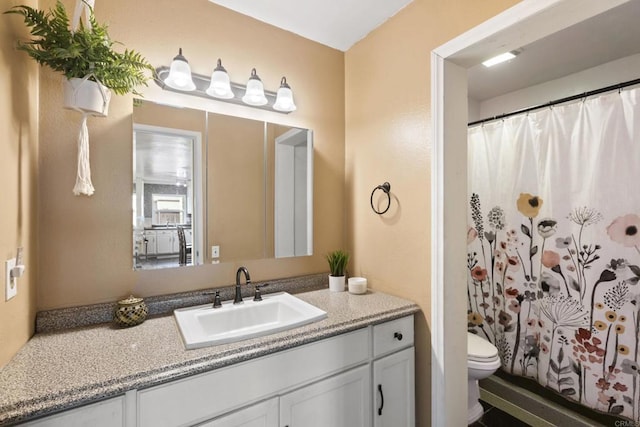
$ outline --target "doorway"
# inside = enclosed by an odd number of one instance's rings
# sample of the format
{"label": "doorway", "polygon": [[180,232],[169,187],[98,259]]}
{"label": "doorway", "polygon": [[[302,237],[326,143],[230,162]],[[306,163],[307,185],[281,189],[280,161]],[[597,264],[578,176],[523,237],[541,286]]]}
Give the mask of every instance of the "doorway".
{"label": "doorway", "polygon": [[546,0],[521,2],[508,10],[434,50],[431,56],[431,88],[433,125],[432,182],[432,237],[431,284],[432,408],[432,426],[466,425],[467,411],[460,411],[460,394],[467,391],[466,335],[458,320],[466,317],[465,286],[445,286],[445,284],[466,284],[466,271],[462,267],[466,256],[467,166],[467,92],[467,69],[501,52],[516,50],[520,47],[534,42],[627,2],[629,0],[615,0],[604,2],[597,0]]}

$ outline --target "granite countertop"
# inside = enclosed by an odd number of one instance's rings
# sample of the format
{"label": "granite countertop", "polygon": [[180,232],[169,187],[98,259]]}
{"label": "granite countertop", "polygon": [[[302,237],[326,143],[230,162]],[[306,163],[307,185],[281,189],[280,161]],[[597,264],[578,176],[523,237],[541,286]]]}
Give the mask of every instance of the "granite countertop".
{"label": "granite countertop", "polygon": [[411,314],[420,310],[414,302],[378,292],[369,292],[364,295],[353,295],[346,292],[332,293],[325,289],[295,295],[300,298],[328,312],[328,317],[321,321],[280,333],[233,343],[186,351],[173,315],[148,318],[143,324],[123,330],[107,324],[36,334],[0,372],[0,425],[6,425],[122,394],[129,390],[145,388],[265,355]]}

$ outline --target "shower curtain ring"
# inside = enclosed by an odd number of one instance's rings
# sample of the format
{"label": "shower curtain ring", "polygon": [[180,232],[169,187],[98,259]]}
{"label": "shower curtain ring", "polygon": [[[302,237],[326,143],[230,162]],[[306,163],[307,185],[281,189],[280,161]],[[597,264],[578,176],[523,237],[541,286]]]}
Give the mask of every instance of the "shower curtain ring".
{"label": "shower curtain ring", "polygon": [[[375,187],[371,194],[370,201],[371,206],[373,211],[378,214],[381,215],[385,213],[389,210],[391,202],[390,195],[390,183],[388,182],[384,182],[384,183]],[[383,210],[381,211],[377,210],[374,206],[373,199],[375,192],[380,189],[381,190],[387,195],[388,203],[387,207]]]}

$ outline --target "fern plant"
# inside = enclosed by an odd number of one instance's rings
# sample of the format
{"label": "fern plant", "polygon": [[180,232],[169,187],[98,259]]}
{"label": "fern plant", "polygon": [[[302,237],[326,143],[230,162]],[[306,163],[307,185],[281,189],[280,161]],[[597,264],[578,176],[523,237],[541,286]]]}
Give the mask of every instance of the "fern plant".
{"label": "fern plant", "polygon": [[348,252],[340,250],[336,250],[326,255],[326,258],[329,264],[330,270],[330,275],[336,277],[345,276],[346,268],[350,258],[350,256]]}
{"label": "fern plant", "polygon": [[153,68],[140,53],[125,49],[123,53],[116,52],[113,48],[114,44],[120,44],[111,40],[108,34],[106,25],[97,24],[91,8],[89,19],[92,28],[87,28],[81,21],[77,31],[71,31],[67,12],[63,4],[58,0],[54,8],[48,11],[39,10],[25,5],[15,6],[4,13],[21,15],[33,38],[26,42],[19,42],[18,49],[23,50],[39,63],[63,74],[67,78],[82,78],[91,73],[104,85],[120,95],[128,93],[140,95],[135,88],[139,85],[147,85],[148,77],[144,71],[153,72]]}

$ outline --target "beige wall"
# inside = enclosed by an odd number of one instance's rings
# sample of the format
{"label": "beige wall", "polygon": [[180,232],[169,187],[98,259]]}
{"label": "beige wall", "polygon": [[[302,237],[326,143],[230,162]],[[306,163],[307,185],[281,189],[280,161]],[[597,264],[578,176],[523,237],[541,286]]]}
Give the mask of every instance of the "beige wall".
{"label": "beige wall", "polygon": [[[108,23],[112,38],[143,53],[154,66],[168,65],[181,46],[195,73],[209,74],[220,56],[234,81],[244,82],[255,66],[267,89],[276,90],[281,77],[285,74],[294,91],[298,111],[289,115],[268,112],[211,101],[208,105],[212,111],[313,129],[315,138],[315,158],[314,257],[258,260],[155,271],[131,271],[131,130],[132,96],[119,96],[112,99],[108,118],[90,118],[91,170],[96,193],[91,197],[74,197],[71,191],[75,181],[76,161],[76,138],[80,115],[61,108],[61,77],[47,70],[41,72],[40,87],[41,164],[39,171],[39,251],[38,310],[115,300],[133,293],[142,297],[231,284],[238,265],[247,265],[254,281],[328,271],[323,255],[330,250],[344,246],[344,57],[342,53],[219,7],[206,0],[146,0],[133,2],[97,2],[96,15],[99,21]],[[144,95],[155,101],[185,100],[193,98],[161,91],[152,82]],[[54,0],[41,0],[40,5],[47,8],[54,4]],[[66,6],[71,9],[76,3],[71,0],[63,0]]]}
{"label": "beige wall", "polygon": [[[38,67],[24,53],[15,50],[15,39],[25,36],[26,31],[20,17],[13,15],[0,15],[0,93],[0,177],[2,187],[0,198],[0,269],[2,276],[0,294],[0,369],[29,338],[34,330],[36,288],[36,171],[38,159],[37,134]],[[18,246],[24,246],[25,275],[19,279],[17,296],[5,303],[4,260],[15,257]],[[11,6],[25,3],[33,6],[36,1],[12,1],[2,3],[2,11]]]}
{"label": "beige wall", "polygon": [[265,256],[266,223],[265,214],[265,122],[229,116],[209,114],[208,127],[208,199],[208,224],[207,229],[209,246],[220,245],[220,261],[244,259],[259,259]]}
{"label": "beige wall", "polygon": [[[430,92],[430,53],[433,49],[514,4],[516,0],[493,0],[480,2],[472,0],[443,1],[416,0],[349,50],[345,57],[347,238],[349,250],[353,253],[352,273],[367,277],[372,288],[415,300],[423,310],[416,318],[416,388],[417,426],[430,425],[430,333],[427,321],[430,317],[430,157],[431,153]],[[379,216],[371,210],[369,197],[373,188],[386,181],[391,183],[392,207],[386,214]]]}

